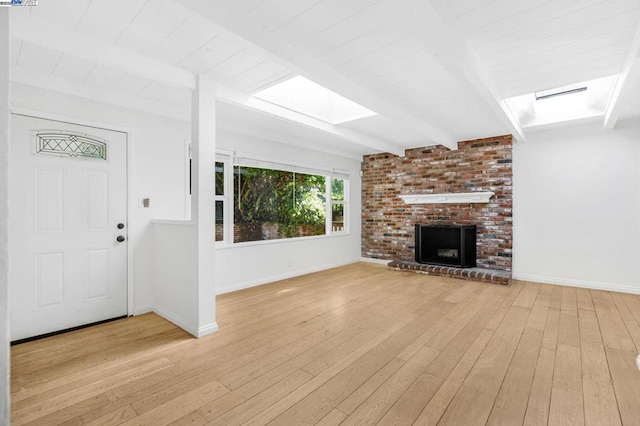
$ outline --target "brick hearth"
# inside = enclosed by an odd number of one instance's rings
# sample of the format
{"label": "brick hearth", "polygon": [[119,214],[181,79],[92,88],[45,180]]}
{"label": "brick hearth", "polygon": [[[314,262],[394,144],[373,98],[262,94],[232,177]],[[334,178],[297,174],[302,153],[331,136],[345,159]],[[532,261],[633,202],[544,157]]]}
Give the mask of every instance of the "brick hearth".
{"label": "brick hearth", "polygon": [[511,277],[510,271],[504,271],[492,269],[480,268],[459,268],[443,266],[419,264],[420,263],[405,261],[391,261],[388,265],[389,269],[401,271],[411,271],[428,275],[442,276],[446,277],[499,284],[505,285],[509,284]]}

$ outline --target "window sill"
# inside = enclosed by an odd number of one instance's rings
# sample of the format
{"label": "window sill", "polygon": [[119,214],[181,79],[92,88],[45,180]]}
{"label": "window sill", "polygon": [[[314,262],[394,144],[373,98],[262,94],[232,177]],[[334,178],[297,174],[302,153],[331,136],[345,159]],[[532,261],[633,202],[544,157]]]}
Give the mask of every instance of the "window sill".
{"label": "window sill", "polygon": [[223,242],[216,242],[215,250],[241,249],[240,248],[259,246],[266,246],[270,245],[306,241],[311,241],[315,240],[337,238],[351,236],[350,232],[338,232],[327,235],[323,235],[280,239],[254,241],[237,243],[230,244]]}

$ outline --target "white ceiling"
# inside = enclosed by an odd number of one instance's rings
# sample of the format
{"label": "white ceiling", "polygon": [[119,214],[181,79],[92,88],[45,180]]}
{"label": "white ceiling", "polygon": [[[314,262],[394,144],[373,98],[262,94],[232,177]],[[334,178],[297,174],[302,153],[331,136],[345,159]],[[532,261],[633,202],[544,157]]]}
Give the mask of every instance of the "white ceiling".
{"label": "white ceiling", "polygon": [[[640,116],[640,1],[632,0],[215,0],[40,0],[37,7],[11,9],[13,78],[16,82],[52,89],[188,120],[193,74],[203,74],[220,82],[220,125],[266,136],[276,140],[354,156],[382,150],[401,154],[404,148],[440,143],[455,148],[455,141],[511,133],[521,140],[527,136],[503,102],[505,98],[620,73],[616,95],[607,110],[607,127],[614,127],[618,119]],[[298,73],[380,114],[334,127],[311,119],[302,124],[279,117],[283,111],[250,102],[250,94]]]}

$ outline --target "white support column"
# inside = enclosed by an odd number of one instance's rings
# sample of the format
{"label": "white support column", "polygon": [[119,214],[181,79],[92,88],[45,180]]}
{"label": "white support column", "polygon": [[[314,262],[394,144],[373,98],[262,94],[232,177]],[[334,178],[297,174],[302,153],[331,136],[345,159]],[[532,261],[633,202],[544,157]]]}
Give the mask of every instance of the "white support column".
{"label": "white support column", "polygon": [[9,125],[10,121],[9,107],[10,97],[10,45],[9,8],[0,6],[0,424],[9,425],[10,383],[10,367],[9,344],[10,340],[9,325],[8,274],[8,170],[9,164],[8,155],[10,135]]}
{"label": "white support column", "polygon": [[215,313],[215,294],[214,271],[215,245],[215,160],[216,138],[216,82],[201,76],[196,76],[196,85],[192,99],[192,194],[191,203],[192,220],[197,227],[196,248],[197,257],[198,307],[198,324],[197,337],[202,337],[218,330]]}

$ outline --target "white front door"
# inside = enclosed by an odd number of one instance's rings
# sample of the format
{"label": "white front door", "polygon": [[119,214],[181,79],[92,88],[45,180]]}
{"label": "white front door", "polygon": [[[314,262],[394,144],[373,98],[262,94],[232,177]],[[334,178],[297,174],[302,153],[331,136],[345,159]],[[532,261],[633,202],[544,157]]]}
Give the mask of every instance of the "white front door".
{"label": "white front door", "polygon": [[40,335],[117,317],[127,315],[127,229],[126,134],[119,132],[18,115],[13,115],[11,132],[10,203],[10,324],[12,341]]}

